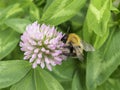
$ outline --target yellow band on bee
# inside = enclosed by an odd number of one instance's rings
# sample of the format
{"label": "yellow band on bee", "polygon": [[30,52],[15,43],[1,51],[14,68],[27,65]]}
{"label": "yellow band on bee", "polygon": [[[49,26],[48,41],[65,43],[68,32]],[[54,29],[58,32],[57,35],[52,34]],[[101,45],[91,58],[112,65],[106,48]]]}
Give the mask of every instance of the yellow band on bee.
{"label": "yellow band on bee", "polygon": [[70,33],[69,35],[66,43],[70,43],[68,42],[74,43],[78,45],[80,45],[80,37],[77,35],[73,33]]}

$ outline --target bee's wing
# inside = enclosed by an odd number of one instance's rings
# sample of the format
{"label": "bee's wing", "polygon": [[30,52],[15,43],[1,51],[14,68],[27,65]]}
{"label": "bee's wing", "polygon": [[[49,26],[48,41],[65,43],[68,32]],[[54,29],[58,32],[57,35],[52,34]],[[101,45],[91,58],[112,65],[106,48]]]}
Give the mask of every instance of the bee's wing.
{"label": "bee's wing", "polygon": [[83,41],[81,41],[81,44],[84,50],[87,51],[95,51],[95,49],[92,45],[87,43]]}
{"label": "bee's wing", "polygon": [[83,52],[81,48],[78,46],[74,46],[74,49],[76,53],[77,57],[78,59],[79,57],[79,60],[82,60],[80,61],[84,60],[83,55],[83,53],[81,52]]}

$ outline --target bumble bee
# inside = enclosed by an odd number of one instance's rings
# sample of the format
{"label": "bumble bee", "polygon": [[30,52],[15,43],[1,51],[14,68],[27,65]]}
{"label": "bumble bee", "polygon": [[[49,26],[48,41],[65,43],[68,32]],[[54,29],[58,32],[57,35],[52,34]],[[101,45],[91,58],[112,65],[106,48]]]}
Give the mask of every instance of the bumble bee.
{"label": "bumble bee", "polygon": [[81,40],[81,39],[77,34],[71,33],[69,34],[65,34],[61,39],[62,42],[66,44],[65,45],[63,52],[63,55],[68,56],[75,57],[76,59],[76,56],[79,60],[83,60],[84,58],[83,59],[84,54],[83,56],[83,50],[88,51],[94,51],[95,50],[93,46]]}

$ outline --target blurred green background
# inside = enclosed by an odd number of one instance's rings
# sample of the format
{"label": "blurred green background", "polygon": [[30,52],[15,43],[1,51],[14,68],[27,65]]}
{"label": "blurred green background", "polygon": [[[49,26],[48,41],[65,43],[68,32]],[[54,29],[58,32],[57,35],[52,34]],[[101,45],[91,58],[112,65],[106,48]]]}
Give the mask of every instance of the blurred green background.
{"label": "blurred green background", "polygon": [[[0,0],[0,86],[1,90],[120,90],[120,50],[120,40],[119,42],[120,34],[120,0]],[[69,58],[60,65],[53,67],[53,71],[44,70],[38,67],[34,70],[29,62],[23,60],[23,52],[20,51],[19,43],[20,37],[25,30],[26,25],[35,22],[33,21],[37,21],[41,24],[43,23],[56,26],[61,32],[67,33],[68,28],[70,28],[70,33],[76,33],[85,41],[92,44],[96,50],[93,52],[85,52],[84,55],[85,60],[82,62],[77,59]]]}

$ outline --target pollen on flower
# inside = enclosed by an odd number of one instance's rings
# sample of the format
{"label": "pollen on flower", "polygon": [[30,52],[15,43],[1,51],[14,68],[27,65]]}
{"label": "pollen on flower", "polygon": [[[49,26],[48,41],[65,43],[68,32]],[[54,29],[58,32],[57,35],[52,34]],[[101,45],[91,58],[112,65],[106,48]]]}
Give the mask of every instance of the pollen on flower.
{"label": "pollen on flower", "polygon": [[50,27],[48,24],[48,26],[44,24],[41,25],[36,22],[34,22],[34,23],[27,26],[26,29],[26,30],[21,37],[20,45],[21,49],[24,53],[24,58],[25,60],[29,60],[30,63],[32,63],[32,67],[35,68],[38,66],[42,67],[40,68],[46,68],[44,67],[48,68],[51,72],[52,68],[52,66],[54,66],[58,64],[61,64],[64,59],[65,61],[66,57],[62,55],[62,52],[64,43],[60,41],[62,40],[60,39],[64,36],[63,35],[60,31],[59,33],[54,26]]}

